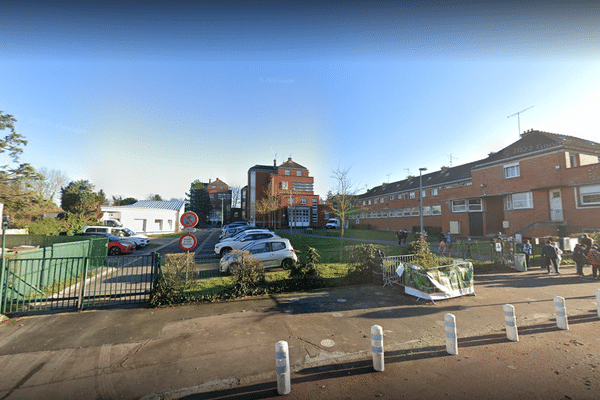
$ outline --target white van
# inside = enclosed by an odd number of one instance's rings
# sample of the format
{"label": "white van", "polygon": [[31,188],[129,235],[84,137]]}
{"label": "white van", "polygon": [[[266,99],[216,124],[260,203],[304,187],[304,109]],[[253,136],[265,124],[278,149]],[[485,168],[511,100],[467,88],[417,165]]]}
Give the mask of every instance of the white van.
{"label": "white van", "polygon": [[326,224],[326,228],[329,229],[336,229],[341,227],[341,222],[339,218],[330,218]]}

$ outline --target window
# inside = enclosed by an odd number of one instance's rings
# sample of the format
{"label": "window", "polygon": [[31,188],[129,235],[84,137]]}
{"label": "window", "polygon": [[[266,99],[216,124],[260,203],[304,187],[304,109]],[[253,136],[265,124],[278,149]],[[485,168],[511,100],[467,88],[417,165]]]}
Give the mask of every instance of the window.
{"label": "window", "polygon": [[378,204],[378,199],[376,199],[378,198],[374,199],[374,204]]}
{"label": "window", "polygon": [[385,203],[385,199],[383,196],[380,200],[380,203],[383,204]]}
{"label": "window", "polygon": [[290,170],[285,170],[285,175],[289,175],[287,176],[291,175],[291,174]]}
{"label": "window", "polygon": [[469,200],[468,201],[468,211],[483,211],[481,199],[471,199]]}
{"label": "window", "polygon": [[412,207],[411,210],[411,215],[413,216],[417,216],[421,215],[419,213],[419,207]]}
{"label": "window", "polygon": [[517,193],[510,195],[506,196],[504,200],[505,202],[505,210],[526,209],[532,209],[533,205],[532,192],[526,192],[524,193]]}
{"label": "window", "polygon": [[570,154],[569,157],[569,166],[570,168],[577,167],[577,156],[574,154]]}
{"label": "window", "polygon": [[366,205],[366,201],[363,200],[362,203],[363,206]]}
{"label": "window", "polygon": [[371,205],[371,200],[368,200],[368,205]]}
{"label": "window", "polygon": [[421,197],[426,197],[426,192],[427,191],[423,190],[421,192]]}
{"label": "window", "polygon": [[432,208],[432,215],[441,215],[441,205],[433,205]]}
{"label": "window", "polygon": [[394,200],[394,195],[392,195],[388,198],[391,200]]}
{"label": "window", "polygon": [[520,167],[518,161],[517,163],[513,163],[509,164],[503,166],[504,176],[505,179],[515,178],[520,176]]}
{"label": "window", "polygon": [[271,243],[272,251],[275,251],[284,250],[286,247],[285,243],[281,242],[273,242]]}
{"label": "window", "polygon": [[302,176],[302,171],[297,171],[297,176]]}
{"label": "window", "polygon": [[452,212],[454,213],[463,212],[467,212],[467,207],[466,200],[453,200],[452,203]]}
{"label": "window", "polygon": [[438,194],[438,189],[436,188],[432,189],[431,190],[431,196],[437,196]]}
{"label": "window", "polygon": [[306,198],[302,198],[301,200],[301,204],[304,205],[308,204],[307,203],[307,199]]}
{"label": "window", "polygon": [[411,200],[412,199],[415,199],[416,197],[416,192],[410,192],[409,196]]}
{"label": "window", "polygon": [[593,185],[591,186],[585,186],[579,188],[579,197],[581,205],[587,206],[588,205],[600,205],[600,185]]}

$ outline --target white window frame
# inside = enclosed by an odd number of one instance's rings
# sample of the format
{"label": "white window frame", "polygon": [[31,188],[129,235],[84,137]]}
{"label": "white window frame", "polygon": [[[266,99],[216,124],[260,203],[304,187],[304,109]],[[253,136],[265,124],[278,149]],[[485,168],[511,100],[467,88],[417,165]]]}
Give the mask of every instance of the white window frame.
{"label": "white window frame", "polygon": [[504,179],[509,179],[513,178],[520,177],[520,166],[519,162],[514,162],[516,163],[512,163],[503,165],[503,173]]}
{"label": "white window frame", "polygon": [[412,191],[414,192],[410,192],[409,194],[409,198],[411,199],[415,199],[416,197],[416,192]]}
{"label": "white window frame", "polygon": [[532,192],[523,192],[521,193],[515,193],[508,195],[504,198],[504,204],[505,210],[533,209],[533,199]]}
{"label": "white window frame", "polygon": [[438,194],[438,190],[437,188],[433,188],[432,190],[431,188],[431,196],[437,196]]}
{"label": "white window frame", "polygon": [[468,210],[467,204],[467,200],[463,199],[461,200],[452,200],[452,212],[454,213],[467,212]]}
{"label": "white window frame", "polygon": [[290,170],[285,170],[285,175],[290,176],[288,175],[292,175],[291,174]]}
{"label": "white window frame", "polygon": [[483,204],[481,199],[469,199],[467,203],[469,213],[470,212],[478,212],[483,211]]}
{"label": "white window frame", "polygon": [[578,188],[579,195],[578,198],[581,206],[595,206],[600,205],[600,184],[596,185],[584,186]]}
{"label": "white window frame", "polygon": [[302,171],[298,170],[297,172],[297,176],[302,176]]}

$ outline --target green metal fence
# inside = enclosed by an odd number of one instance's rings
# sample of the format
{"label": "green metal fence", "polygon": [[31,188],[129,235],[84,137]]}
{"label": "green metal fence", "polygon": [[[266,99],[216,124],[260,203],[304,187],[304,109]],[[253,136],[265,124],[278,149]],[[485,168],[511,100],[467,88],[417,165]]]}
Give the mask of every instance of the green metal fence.
{"label": "green metal fence", "polygon": [[146,302],[155,286],[160,270],[160,257],[156,252],[148,255],[135,256],[95,257],[15,258],[5,258],[3,267],[0,271],[0,313],[14,313],[56,310],[68,310]]}

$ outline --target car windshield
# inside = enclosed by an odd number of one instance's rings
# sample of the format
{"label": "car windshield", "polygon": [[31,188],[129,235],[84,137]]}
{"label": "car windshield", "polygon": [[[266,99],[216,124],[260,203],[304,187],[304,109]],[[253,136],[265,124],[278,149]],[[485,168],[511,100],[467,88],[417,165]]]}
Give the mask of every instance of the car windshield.
{"label": "car windshield", "polygon": [[127,228],[125,228],[121,230],[127,235],[130,236],[136,235],[136,232],[133,231]]}
{"label": "car windshield", "polygon": [[116,236],[111,234],[109,234],[107,235],[110,241],[118,241],[120,240],[119,237]]}

